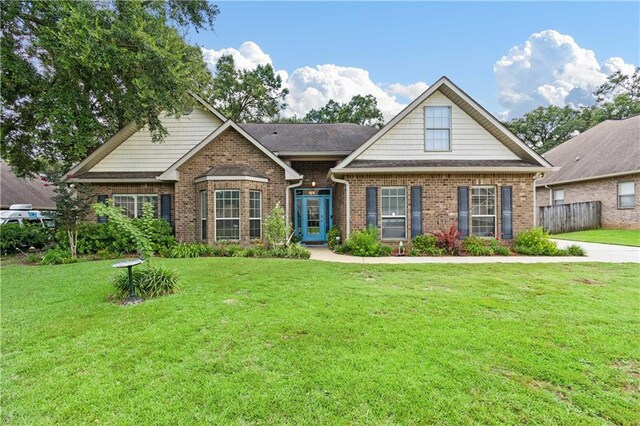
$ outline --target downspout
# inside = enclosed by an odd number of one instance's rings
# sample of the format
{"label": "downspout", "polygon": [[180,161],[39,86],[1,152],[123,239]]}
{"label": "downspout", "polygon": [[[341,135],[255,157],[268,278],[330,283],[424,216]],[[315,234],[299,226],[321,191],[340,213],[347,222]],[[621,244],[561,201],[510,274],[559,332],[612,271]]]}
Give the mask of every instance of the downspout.
{"label": "downspout", "polygon": [[549,190],[549,204],[550,206],[553,205],[553,189],[548,186],[549,185],[544,185],[544,189],[545,188]]}
{"label": "downspout", "polygon": [[538,215],[537,202],[536,183],[535,185],[536,180],[540,179],[544,177],[544,173],[536,173],[533,178],[533,227],[537,227],[538,225]]}
{"label": "downspout", "polygon": [[349,183],[347,180],[336,178],[332,172],[330,176],[332,181],[337,183],[344,184],[345,188],[346,204],[345,203],[346,211],[346,225],[345,234],[344,240],[348,239],[350,234],[350,188]]}
{"label": "downspout", "polygon": [[305,176],[301,176],[299,182],[289,185],[286,188],[285,200],[286,208],[285,206],[286,216],[286,223],[287,229],[289,228],[291,215],[290,214],[290,193],[291,189],[301,186],[303,182],[303,177]]}

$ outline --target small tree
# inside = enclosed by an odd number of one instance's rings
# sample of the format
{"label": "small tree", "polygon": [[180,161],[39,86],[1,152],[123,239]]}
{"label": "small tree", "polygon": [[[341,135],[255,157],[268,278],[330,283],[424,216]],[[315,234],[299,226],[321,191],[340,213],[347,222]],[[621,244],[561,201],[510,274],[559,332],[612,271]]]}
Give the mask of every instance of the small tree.
{"label": "small tree", "polygon": [[54,185],[54,191],[56,195],[52,198],[56,204],[56,208],[55,221],[58,228],[65,231],[68,238],[70,253],[73,258],[77,257],[77,251],[78,231],[79,225],[87,216],[90,211],[91,204],[93,200],[93,193],[88,185],[76,184],[70,184],[66,181],[59,174],[55,174],[49,178]]}
{"label": "small tree", "polygon": [[[145,235],[145,231],[137,227],[133,222],[131,218],[124,214],[122,207],[116,207],[110,199],[105,203],[96,203],[91,206],[98,216],[106,216],[115,226],[118,230],[131,238],[136,246],[138,253],[142,258],[147,259],[151,258],[153,254],[153,246],[149,238]],[[153,206],[149,203],[143,203],[143,221],[146,218],[152,218],[152,213]]]}
{"label": "small tree", "polygon": [[291,226],[286,225],[286,221],[284,209],[283,209],[278,202],[266,219],[264,228],[265,238],[265,242],[268,247],[275,247],[284,246],[291,231]]}

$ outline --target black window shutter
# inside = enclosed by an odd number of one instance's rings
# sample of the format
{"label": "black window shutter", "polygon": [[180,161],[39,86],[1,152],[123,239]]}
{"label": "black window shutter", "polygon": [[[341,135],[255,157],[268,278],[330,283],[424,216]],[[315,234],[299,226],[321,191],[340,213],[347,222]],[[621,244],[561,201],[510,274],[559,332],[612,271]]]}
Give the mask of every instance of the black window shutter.
{"label": "black window shutter", "polygon": [[512,186],[503,186],[501,190],[502,201],[501,202],[501,216],[502,238],[507,239],[513,239],[512,218]]}
{"label": "black window shutter", "polygon": [[422,187],[418,186],[411,187],[411,238],[413,239],[417,236],[422,234]]}
{"label": "black window shutter", "polygon": [[[108,195],[98,195],[97,198],[98,203],[106,203],[107,199],[108,199]],[[98,216],[97,218],[97,222],[100,223],[106,223],[108,220],[109,219],[105,216]]]}
{"label": "black window shutter", "polygon": [[458,230],[461,239],[469,235],[469,188],[465,186],[460,186],[462,187],[458,187]]}
{"label": "black window shutter", "polygon": [[378,189],[377,187],[366,187],[366,226],[368,227],[371,225],[375,227],[378,227],[377,195]]}
{"label": "black window shutter", "polygon": [[170,223],[172,222],[171,212],[172,196],[171,194],[160,194],[160,217]]}

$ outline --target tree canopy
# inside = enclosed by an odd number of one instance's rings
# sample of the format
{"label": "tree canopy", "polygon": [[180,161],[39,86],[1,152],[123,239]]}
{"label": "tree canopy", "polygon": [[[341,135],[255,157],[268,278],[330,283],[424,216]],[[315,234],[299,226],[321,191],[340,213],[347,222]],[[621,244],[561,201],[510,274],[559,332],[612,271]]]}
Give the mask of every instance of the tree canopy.
{"label": "tree canopy", "polygon": [[635,72],[631,75],[626,75],[619,71],[610,75],[605,83],[600,86],[594,93],[596,97],[596,104],[588,107],[574,108],[570,106],[561,107],[555,106],[539,107],[519,118],[513,119],[505,123],[507,127],[539,153],[544,153],[574,136],[606,120],[612,119],[617,120],[640,114],[640,68],[636,68]]}
{"label": "tree canopy", "polygon": [[209,102],[227,117],[235,121],[246,122],[257,122],[272,121],[277,119],[281,110],[287,107],[285,100],[289,92],[287,88],[282,88],[282,78],[274,72],[272,65],[259,65],[253,70],[243,70],[236,68],[234,58],[230,55],[222,55],[216,63],[216,72],[207,88],[207,97]]}
{"label": "tree canopy", "polygon": [[383,115],[377,105],[377,99],[372,95],[354,95],[348,103],[339,103],[331,99],[324,107],[317,109],[313,109],[306,114],[302,121],[316,123],[352,123],[362,125],[372,126],[380,128],[384,125],[384,120]]}
{"label": "tree canopy", "polygon": [[205,0],[180,1],[176,0],[124,1],[112,0],[76,0],[40,1],[2,1],[1,27],[2,101],[1,154],[12,166],[15,173],[22,176],[42,171],[53,163],[66,168],[81,159],[127,123],[134,122],[139,126],[148,126],[155,141],[162,141],[166,133],[157,115],[162,111],[179,116],[191,102],[187,94],[191,90],[201,90],[210,77],[198,47],[187,44],[179,31],[189,26],[199,29],[211,28],[219,9]]}

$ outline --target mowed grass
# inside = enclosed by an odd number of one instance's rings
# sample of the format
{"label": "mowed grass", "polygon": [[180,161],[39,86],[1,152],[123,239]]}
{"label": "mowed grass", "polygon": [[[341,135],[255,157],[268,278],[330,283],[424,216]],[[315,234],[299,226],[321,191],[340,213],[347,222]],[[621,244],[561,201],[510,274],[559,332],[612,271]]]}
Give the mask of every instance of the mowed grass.
{"label": "mowed grass", "polygon": [[640,230],[610,229],[598,229],[592,230],[574,232],[554,235],[550,236],[553,238],[565,240],[576,241],[611,244],[640,247]]}
{"label": "mowed grass", "polygon": [[2,346],[2,421],[14,424],[202,424],[498,424],[640,424],[639,270],[637,265],[578,264],[428,265],[345,265],[308,261],[203,258],[153,261],[178,268],[184,284],[182,292],[130,307],[106,302],[112,290],[108,282],[111,261],[44,267],[6,266],[1,270]]}

